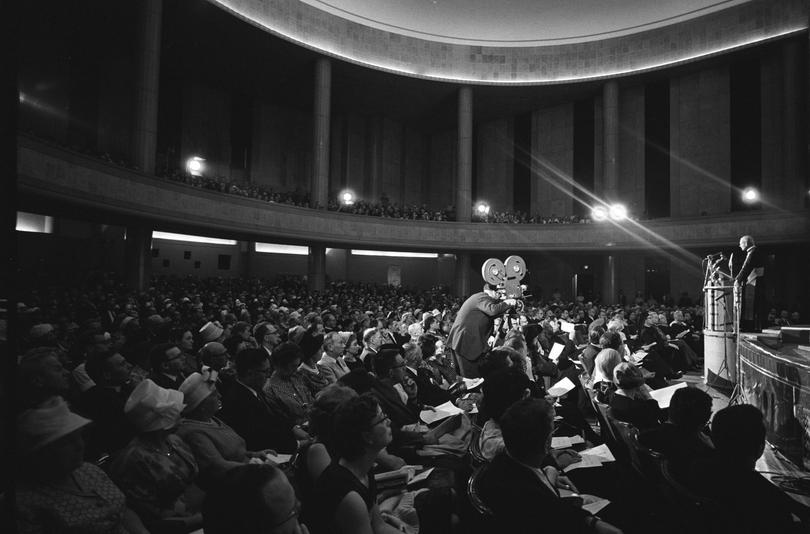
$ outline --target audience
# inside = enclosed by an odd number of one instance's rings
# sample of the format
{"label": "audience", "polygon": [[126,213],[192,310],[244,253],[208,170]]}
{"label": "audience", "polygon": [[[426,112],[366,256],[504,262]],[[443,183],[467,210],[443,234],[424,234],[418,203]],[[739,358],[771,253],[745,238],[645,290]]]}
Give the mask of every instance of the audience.
{"label": "audience", "polygon": [[574,485],[554,467],[543,465],[549,451],[555,410],[546,400],[530,398],[518,401],[505,411],[501,419],[501,425],[505,448],[484,470],[479,479],[479,491],[484,502],[493,510],[499,527],[510,533],[536,532],[540,527],[543,531],[617,533],[622,531],[592,515],[570,500],[560,498],[560,490],[576,491]]}

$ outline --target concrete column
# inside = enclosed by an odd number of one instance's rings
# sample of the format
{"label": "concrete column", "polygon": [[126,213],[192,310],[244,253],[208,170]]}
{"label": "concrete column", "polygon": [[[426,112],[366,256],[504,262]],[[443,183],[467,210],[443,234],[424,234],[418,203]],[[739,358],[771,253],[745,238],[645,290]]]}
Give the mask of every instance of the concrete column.
{"label": "concrete column", "polygon": [[472,201],[472,167],[473,133],[473,96],[472,87],[464,86],[459,89],[458,102],[458,156],[456,194],[456,220],[460,222],[467,222],[471,221]]}
{"label": "concrete column", "polygon": [[610,79],[603,87],[603,178],[602,183],[603,189],[602,194],[607,201],[616,201],[618,192],[618,164],[619,142],[619,93],[618,82]]}
{"label": "concrete column", "polygon": [[470,266],[471,258],[468,253],[461,253],[456,254],[455,273],[455,295],[459,297],[465,298],[470,295]]}
{"label": "concrete column", "polygon": [[326,258],[324,246],[315,245],[309,247],[308,264],[308,284],[310,291],[322,291],[325,287]]}
{"label": "concrete column", "polygon": [[251,278],[254,271],[253,264],[255,253],[255,241],[239,241],[240,257],[240,270],[242,278]]}
{"label": "concrete column", "polygon": [[603,304],[611,305],[616,303],[617,299],[616,280],[617,280],[616,271],[616,259],[614,255],[607,255],[604,260],[602,276],[603,277],[601,295]]}
{"label": "concrete column", "polygon": [[150,226],[133,224],[128,226],[126,230],[125,255],[125,270],[127,283],[129,287],[138,291],[142,291],[148,287],[150,273],[151,259],[151,252],[152,230]]}
{"label": "concrete column", "polygon": [[159,79],[161,46],[162,0],[140,0],[139,5],[138,37],[139,41],[135,85],[135,102],[132,153],[133,163],[146,174],[154,174],[157,142],[157,125],[159,94]]}
{"label": "concrete column", "polygon": [[802,130],[802,108],[801,79],[800,46],[796,40],[789,40],[782,47],[783,69],[784,110],[783,117],[783,155],[782,159],[784,172],[783,182],[786,202],[790,202],[792,208],[797,209],[802,206],[797,197],[805,196],[807,192],[807,181],[804,170],[804,156],[803,152],[804,136]]}
{"label": "concrete column", "polygon": [[315,70],[315,79],[313,113],[313,163],[311,184],[310,207],[325,209],[328,203],[330,148],[330,112],[331,90],[331,62],[325,58],[320,58],[316,61]]}

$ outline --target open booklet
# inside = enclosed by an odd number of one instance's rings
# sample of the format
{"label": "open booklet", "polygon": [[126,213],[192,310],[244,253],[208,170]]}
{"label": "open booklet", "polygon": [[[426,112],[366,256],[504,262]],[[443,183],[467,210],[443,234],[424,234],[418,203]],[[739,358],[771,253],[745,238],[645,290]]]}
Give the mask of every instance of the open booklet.
{"label": "open booklet", "polygon": [[677,389],[687,387],[687,382],[680,382],[673,385],[659,389],[650,391],[650,397],[657,401],[660,408],[664,409],[669,407],[673,395]]}

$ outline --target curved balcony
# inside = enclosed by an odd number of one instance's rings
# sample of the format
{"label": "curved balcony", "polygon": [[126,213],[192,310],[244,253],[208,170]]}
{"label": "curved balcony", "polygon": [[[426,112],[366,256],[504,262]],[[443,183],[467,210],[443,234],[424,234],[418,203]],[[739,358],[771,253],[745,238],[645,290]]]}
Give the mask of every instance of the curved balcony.
{"label": "curved balcony", "polygon": [[50,210],[76,218],[78,213],[99,213],[118,222],[148,221],[157,227],[256,240],[295,243],[319,243],[334,247],[369,248],[443,252],[490,251],[525,252],[551,250],[580,251],[630,250],[657,247],[720,247],[735,243],[741,234],[755,235],[759,244],[771,244],[810,241],[810,211],[754,211],[724,215],[635,222],[564,225],[518,225],[395,220],[308,209],[222,194],[162,180],[112,165],[87,156],[21,136],[18,140],[18,186],[21,208],[33,211]]}
{"label": "curved balcony", "polygon": [[413,77],[464,83],[503,85],[542,85],[600,79],[653,70],[683,63],[801,32],[807,28],[807,6],[802,0],[793,0],[719,3],[724,7],[699,10],[702,16],[685,20],[661,21],[625,35],[595,35],[559,40],[469,42],[443,39],[428,34],[416,36],[400,33],[401,29],[363,24],[296,0],[209,0],[237,16],[279,37],[336,58],[380,70]]}

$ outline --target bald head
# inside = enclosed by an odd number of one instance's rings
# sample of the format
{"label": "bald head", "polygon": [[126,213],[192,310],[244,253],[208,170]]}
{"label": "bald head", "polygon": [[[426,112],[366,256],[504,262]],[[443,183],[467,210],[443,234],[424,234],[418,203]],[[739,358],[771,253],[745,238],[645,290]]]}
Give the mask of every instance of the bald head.
{"label": "bald head", "polygon": [[739,243],[739,247],[744,251],[756,245],[755,244],[753,237],[749,235],[745,235],[740,238]]}

